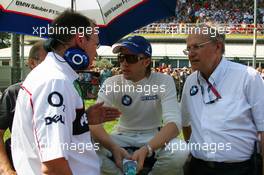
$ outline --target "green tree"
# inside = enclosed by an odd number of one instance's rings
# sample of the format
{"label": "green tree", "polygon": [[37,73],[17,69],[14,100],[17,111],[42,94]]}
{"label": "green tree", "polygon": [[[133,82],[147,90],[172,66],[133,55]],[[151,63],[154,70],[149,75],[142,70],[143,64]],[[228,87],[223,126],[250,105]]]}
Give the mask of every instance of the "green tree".
{"label": "green tree", "polygon": [[103,58],[104,59],[101,59],[95,62],[97,63],[96,64],[95,63],[96,67],[102,68],[101,69],[105,67],[108,67],[109,68],[113,66],[111,62],[107,59]]}

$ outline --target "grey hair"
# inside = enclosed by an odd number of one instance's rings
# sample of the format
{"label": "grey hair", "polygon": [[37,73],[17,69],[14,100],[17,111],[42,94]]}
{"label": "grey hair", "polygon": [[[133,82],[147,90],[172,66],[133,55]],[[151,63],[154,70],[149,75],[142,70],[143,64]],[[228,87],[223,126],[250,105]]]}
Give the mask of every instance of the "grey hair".
{"label": "grey hair", "polygon": [[30,50],[29,55],[29,59],[33,59],[38,61],[40,58],[40,53],[38,53],[42,50],[44,50],[44,41],[42,40],[40,40],[34,44]]}
{"label": "grey hair", "polygon": [[[210,26],[204,23],[200,23],[199,25],[198,23],[194,29],[195,34],[203,34],[209,37],[210,40],[215,43],[218,42],[222,43],[222,49],[221,53],[224,54],[225,52],[225,33],[220,33],[219,30],[216,29],[219,27],[211,26]],[[208,33],[204,33],[203,31],[208,31]]]}

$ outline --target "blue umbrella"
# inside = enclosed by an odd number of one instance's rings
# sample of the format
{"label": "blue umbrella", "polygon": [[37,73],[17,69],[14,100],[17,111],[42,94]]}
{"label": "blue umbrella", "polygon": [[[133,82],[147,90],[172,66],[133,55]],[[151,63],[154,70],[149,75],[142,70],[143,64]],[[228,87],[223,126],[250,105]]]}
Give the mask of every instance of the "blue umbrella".
{"label": "blue umbrella", "polygon": [[126,35],[136,30],[137,29],[155,21],[175,15],[176,0],[98,0],[77,0],[74,5],[71,0],[63,0],[0,0],[0,31],[20,33],[20,34],[35,35],[43,37],[40,33],[44,31],[47,27],[58,14],[67,8],[71,8],[73,4],[75,10],[95,20],[99,27],[99,36],[101,45],[112,45]]}

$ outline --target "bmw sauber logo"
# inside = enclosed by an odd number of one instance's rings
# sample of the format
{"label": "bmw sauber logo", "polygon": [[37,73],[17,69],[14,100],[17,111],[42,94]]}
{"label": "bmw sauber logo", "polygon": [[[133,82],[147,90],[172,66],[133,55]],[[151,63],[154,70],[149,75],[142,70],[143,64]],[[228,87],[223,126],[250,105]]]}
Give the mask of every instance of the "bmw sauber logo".
{"label": "bmw sauber logo", "polygon": [[190,95],[192,96],[196,95],[198,91],[198,87],[195,85],[193,85],[190,90]]}
{"label": "bmw sauber logo", "polygon": [[126,95],[125,94],[122,98],[122,104],[126,106],[128,106],[132,104],[132,98],[130,96]]}

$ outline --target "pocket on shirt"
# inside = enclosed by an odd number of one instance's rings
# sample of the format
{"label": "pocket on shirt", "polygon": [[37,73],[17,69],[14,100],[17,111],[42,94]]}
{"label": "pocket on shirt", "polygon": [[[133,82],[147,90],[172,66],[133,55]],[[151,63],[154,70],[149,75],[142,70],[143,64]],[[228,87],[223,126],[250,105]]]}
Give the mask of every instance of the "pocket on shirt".
{"label": "pocket on shirt", "polygon": [[234,128],[235,126],[244,125],[249,122],[250,118],[250,106],[247,102],[246,98],[241,96],[238,99],[237,96],[233,98],[227,103],[228,105],[223,108],[223,110],[225,114],[224,121],[226,128]]}
{"label": "pocket on shirt", "polygon": [[233,120],[239,118],[242,110],[244,110],[244,108],[248,109],[247,105],[246,104],[246,100],[244,99],[240,99],[234,98],[230,96],[231,97],[223,97],[215,102],[214,104],[210,104],[207,106],[207,110],[212,112],[213,113],[212,115],[213,119],[217,122],[217,121],[221,122],[219,124],[226,121]]}
{"label": "pocket on shirt", "polygon": [[228,112],[227,117],[224,119],[227,121],[234,121],[238,123],[244,121],[246,118],[248,121],[250,114],[251,116],[250,111],[251,106],[248,103],[245,97],[241,97],[240,99],[236,98],[233,99],[231,104],[230,105],[229,109],[228,107],[229,113]]}

